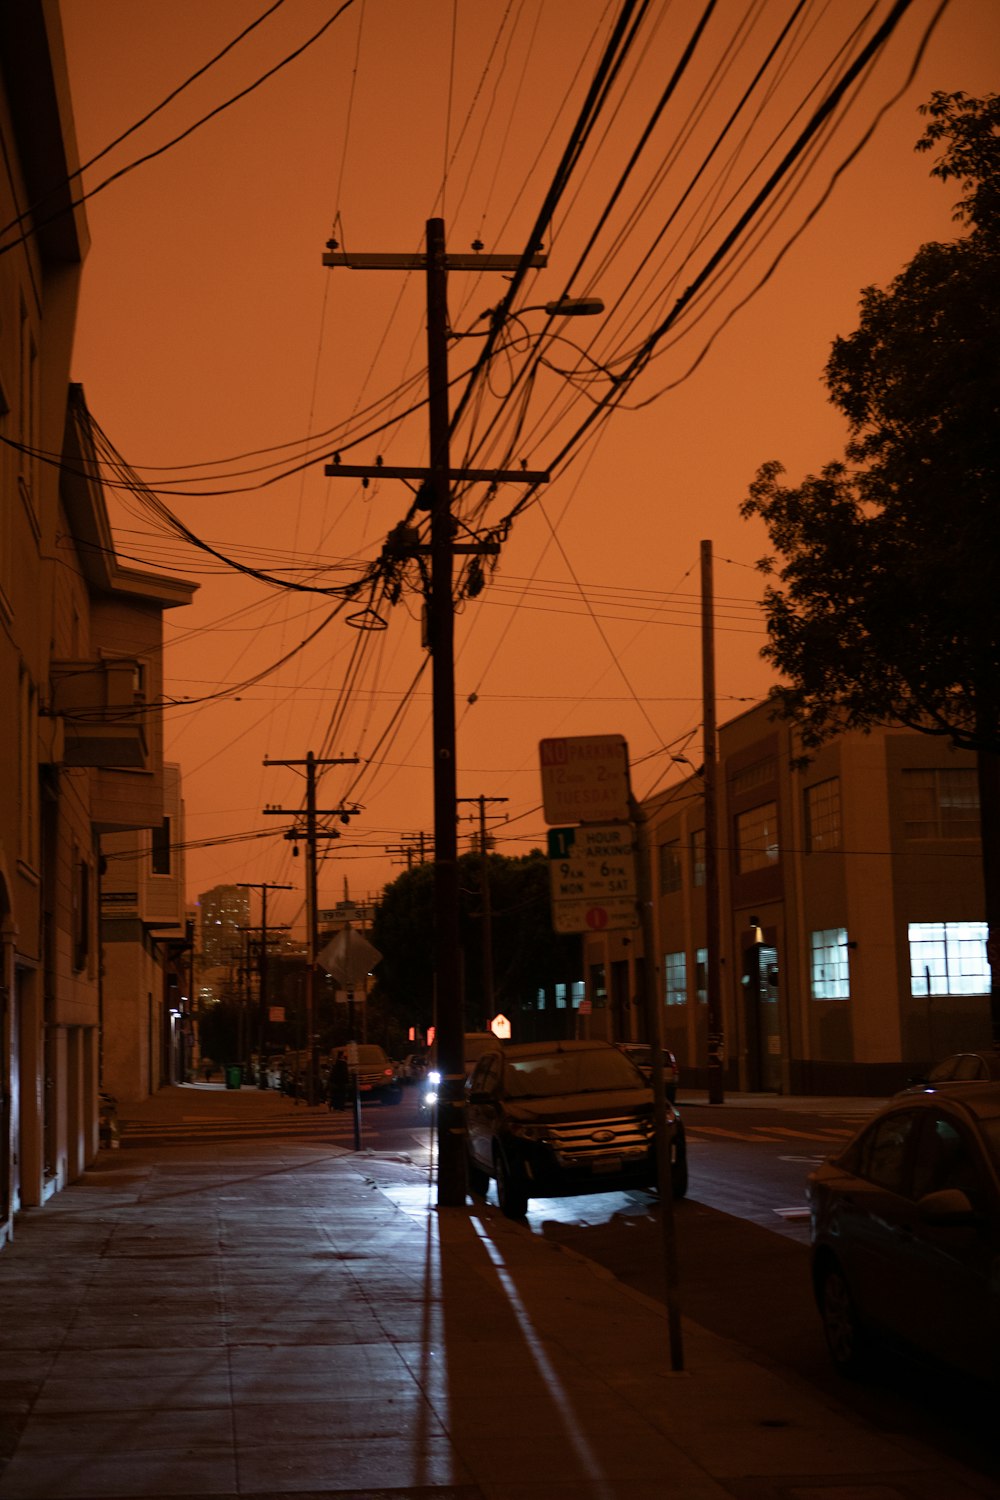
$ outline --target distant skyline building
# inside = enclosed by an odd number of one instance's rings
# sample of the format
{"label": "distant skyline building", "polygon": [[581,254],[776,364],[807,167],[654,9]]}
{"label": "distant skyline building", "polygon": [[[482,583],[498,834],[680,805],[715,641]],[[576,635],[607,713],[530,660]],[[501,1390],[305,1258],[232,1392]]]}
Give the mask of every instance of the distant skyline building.
{"label": "distant skyline building", "polygon": [[204,967],[214,967],[228,964],[241,953],[244,943],[243,929],[249,925],[250,913],[250,894],[248,890],[235,885],[219,885],[199,895],[198,901],[201,961]]}

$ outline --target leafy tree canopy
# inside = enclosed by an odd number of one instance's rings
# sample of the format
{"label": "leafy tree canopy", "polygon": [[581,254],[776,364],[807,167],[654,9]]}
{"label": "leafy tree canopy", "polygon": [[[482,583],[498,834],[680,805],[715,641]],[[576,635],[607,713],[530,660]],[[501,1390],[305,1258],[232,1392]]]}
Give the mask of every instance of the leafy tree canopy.
{"label": "leafy tree canopy", "polygon": [[786,680],[773,695],[813,745],[844,727],[867,727],[895,720],[971,749],[1000,753],[1000,618],[996,585],[1000,539],[1000,97],[936,93],[922,111],[929,121],[917,150],[944,148],[931,173],[962,185],[956,216],[969,231],[953,243],[926,243],[886,290],[871,286],[862,292],[860,324],[851,336],[836,340],[824,375],[830,398],[847,419],[850,436],[843,458],[795,486],[784,485],[781,464],[769,462],[758,473],[741,513],[761,516],[777,554],[760,565],[776,579],[764,596],[770,642],[764,652]]}

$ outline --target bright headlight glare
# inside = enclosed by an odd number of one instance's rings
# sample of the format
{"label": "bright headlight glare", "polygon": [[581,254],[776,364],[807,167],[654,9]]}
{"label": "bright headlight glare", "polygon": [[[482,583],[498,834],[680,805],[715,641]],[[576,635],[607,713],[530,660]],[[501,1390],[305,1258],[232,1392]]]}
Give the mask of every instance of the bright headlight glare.
{"label": "bright headlight glare", "polygon": [[441,1081],[441,1075],[439,1071],[435,1070],[431,1070],[428,1074],[428,1082],[434,1085],[439,1085]]}

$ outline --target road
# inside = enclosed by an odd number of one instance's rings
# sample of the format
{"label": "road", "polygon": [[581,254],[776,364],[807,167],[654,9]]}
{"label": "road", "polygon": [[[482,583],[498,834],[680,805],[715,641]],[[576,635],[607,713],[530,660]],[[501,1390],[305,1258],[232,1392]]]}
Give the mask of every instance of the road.
{"label": "road", "polygon": [[[759,1361],[788,1369],[885,1432],[899,1432],[924,1441],[986,1475],[1000,1480],[1000,1457],[995,1439],[995,1397],[975,1385],[906,1357],[887,1354],[869,1382],[856,1385],[837,1376],[829,1365],[809,1282],[808,1227],[803,1186],[810,1167],[850,1135],[865,1115],[825,1107],[822,1113],[756,1103],[751,1108],[729,1103],[721,1106],[684,1105],[689,1144],[690,1187],[687,1199],[675,1207],[682,1314],[713,1332],[743,1344]],[[625,1283],[658,1300],[665,1300],[662,1243],[655,1203],[644,1193],[610,1193],[577,1198],[531,1200],[527,1221],[531,1232],[558,1242],[604,1266]],[[363,1111],[367,1145],[407,1152],[414,1160],[429,1161],[431,1136],[408,1091],[402,1105],[387,1111],[371,1107]],[[495,1188],[487,1199],[495,1212]]]}

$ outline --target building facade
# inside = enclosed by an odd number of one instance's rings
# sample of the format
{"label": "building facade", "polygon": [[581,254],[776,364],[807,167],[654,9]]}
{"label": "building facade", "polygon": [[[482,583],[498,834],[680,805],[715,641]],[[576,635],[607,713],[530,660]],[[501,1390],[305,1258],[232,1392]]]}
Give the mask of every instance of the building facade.
{"label": "building facade", "polygon": [[57,6],[47,0],[26,0],[0,9],[0,218],[7,227],[0,256],[0,693],[7,710],[0,738],[0,1243],[11,1233],[18,1208],[38,1205],[80,1174],[97,1151],[102,1005],[99,904],[103,835],[159,825],[164,817],[161,727],[163,609],[190,602],[194,586],[123,566],[115,553],[82,390],[70,384],[70,360],[80,274],[88,240],[83,212],[70,201],[77,160]]}
{"label": "building facade", "polygon": [[[971,754],[901,727],[840,735],[804,759],[794,729],[760,705],[720,727],[719,739],[717,862],[720,917],[719,984],[725,1041],[725,1083],[732,1089],[785,1093],[883,1094],[949,1051],[990,1045],[989,990],[975,759]],[[701,778],[695,775],[645,806],[656,952],[653,959],[665,1041],[677,1052],[687,1084],[706,1083],[708,1042],[705,817]],[[610,933],[586,938],[587,993],[592,1003],[591,1033],[617,1039],[646,1034],[639,933]]]}

